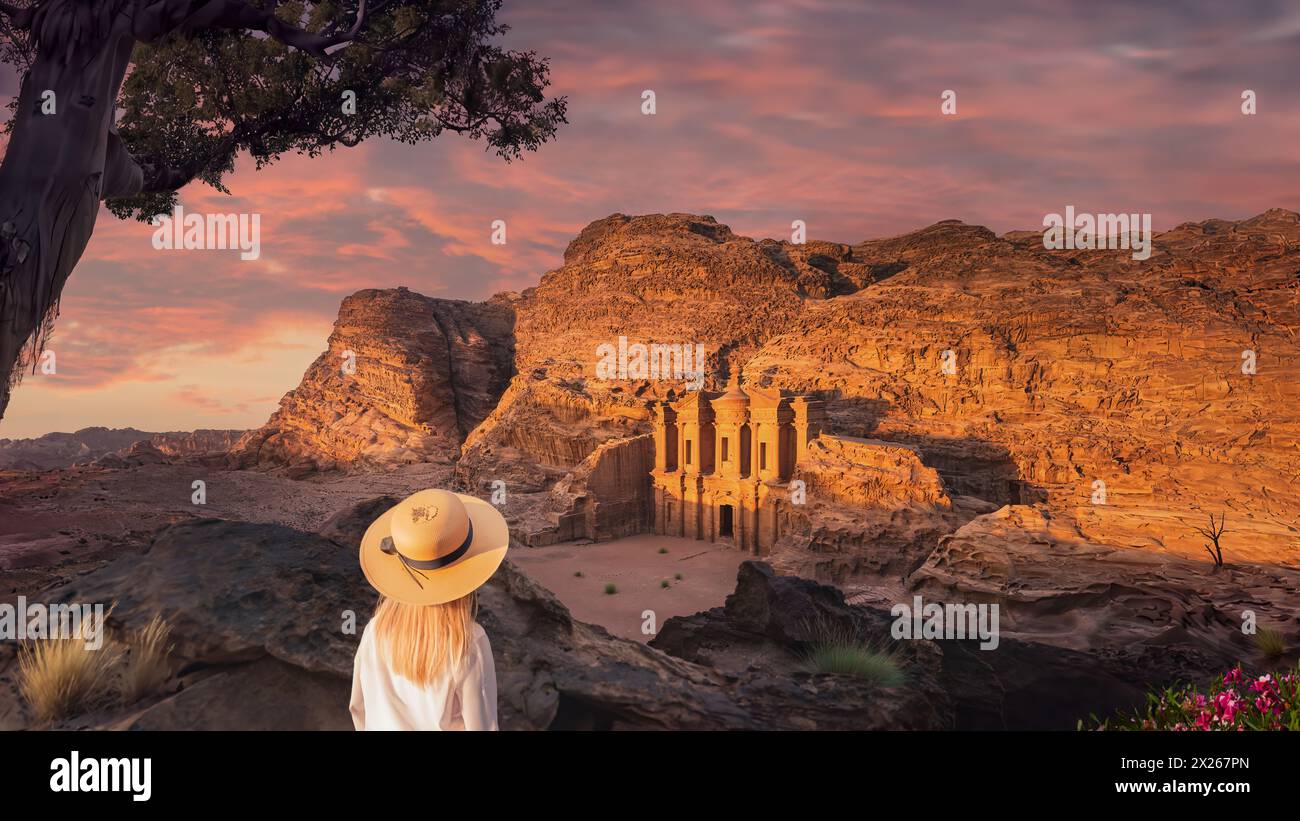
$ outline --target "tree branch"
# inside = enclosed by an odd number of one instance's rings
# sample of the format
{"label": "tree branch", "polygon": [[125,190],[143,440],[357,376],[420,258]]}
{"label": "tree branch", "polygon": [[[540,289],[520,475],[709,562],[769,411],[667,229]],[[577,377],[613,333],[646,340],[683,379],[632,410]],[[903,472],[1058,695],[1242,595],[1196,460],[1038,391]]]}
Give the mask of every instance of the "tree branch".
{"label": "tree branch", "polygon": [[350,29],[330,35],[310,32],[279,19],[274,13],[279,1],[269,3],[267,7],[257,7],[241,0],[160,0],[140,11],[133,27],[133,35],[141,41],[152,42],[172,32],[192,33],[200,30],[221,28],[259,31],[279,42],[323,60],[331,58],[330,49],[353,42],[367,18],[366,0],[360,0],[356,21]]}
{"label": "tree branch", "polygon": [[275,40],[324,60],[330,57],[328,49],[351,43],[359,32],[366,18],[366,0],[360,0],[356,21],[349,30],[328,36],[310,32],[282,21],[274,15],[275,2],[269,8],[259,8],[236,0],[221,3],[225,7],[217,24],[222,27],[251,29],[264,32]]}
{"label": "tree branch", "polygon": [[11,26],[16,30],[25,30],[30,28],[34,15],[35,7],[31,6],[24,8],[19,8],[8,3],[0,2],[0,12],[10,18]]}

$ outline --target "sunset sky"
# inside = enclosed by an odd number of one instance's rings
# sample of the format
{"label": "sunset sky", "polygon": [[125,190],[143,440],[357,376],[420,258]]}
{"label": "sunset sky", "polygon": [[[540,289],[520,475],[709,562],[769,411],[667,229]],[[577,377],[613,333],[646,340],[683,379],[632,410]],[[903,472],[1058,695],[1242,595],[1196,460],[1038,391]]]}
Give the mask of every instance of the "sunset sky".
{"label": "sunset sky", "polygon": [[[243,164],[228,180],[233,197],[196,185],[181,193],[187,210],[260,213],[263,255],[244,262],[233,252],[155,252],[150,227],[103,214],[87,253],[68,282],[52,342],[59,373],[27,375],[0,424],[0,437],[24,437],[94,425],[161,430],[257,427],[322,349],[341,299],[360,288],[405,286],[427,295],[471,299],[528,287],[560,263],[564,247],[587,223],[614,213],[692,212],[712,215],[743,235],[788,238],[792,219],[804,219],[811,238],[850,242],[897,234],[952,217],[1002,231],[1039,227],[1048,212],[1150,212],[1157,231],[1191,220],[1248,217],[1273,207],[1300,208],[1300,4],[1279,2],[1106,2],[892,3],[728,0],[643,2],[506,0],[507,43],[551,58],[555,93],[569,98],[569,121],[554,142],[510,165],[456,135],[416,147],[378,141],[316,159],[291,157],[259,173]],[[490,244],[491,223],[507,220],[508,244]],[[1242,90],[1257,92],[1258,115],[1242,116]],[[957,93],[957,116],[940,114],[943,90]],[[657,114],[641,115],[641,92],[656,91]],[[13,72],[0,72],[0,96],[17,94]]]}

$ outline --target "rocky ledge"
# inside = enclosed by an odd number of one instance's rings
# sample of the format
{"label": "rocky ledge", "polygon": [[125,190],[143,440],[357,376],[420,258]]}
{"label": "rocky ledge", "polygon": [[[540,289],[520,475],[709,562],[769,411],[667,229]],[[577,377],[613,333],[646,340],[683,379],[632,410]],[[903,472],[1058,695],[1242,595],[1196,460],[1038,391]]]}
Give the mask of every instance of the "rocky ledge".
{"label": "rocky ledge", "polygon": [[[888,688],[854,678],[811,672],[804,659],[821,626],[848,633],[876,647],[891,643],[889,613],[846,604],[839,590],[800,578],[778,576],[765,563],[745,562],[725,606],[689,617],[670,619],[649,646],[613,637],[602,628],[576,621],[557,599],[507,562],[482,591],[479,619],[491,638],[498,675],[501,726],[508,729],[929,729],[982,727],[1071,728],[1078,718],[1140,703],[1145,687],[1208,674],[1219,660],[1167,647],[1101,656],[1006,639],[996,653],[981,653],[972,642],[905,641],[896,643],[896,657],[907,673],[907,684]],[[114,630],[137,629],[158,613],[173,627],[175,673],[163,691],[131,705],[100,705],[58,726],[65,728],[206,729],[345,729],[354,643],[375,601],[357,568],[354,545],[382,500],[368,500],[331,518],[321,535],[277,525],[209,519],[181,523],[158,530],[148,547],[74,580],[44,596],[48,601],[117,602],[109,621]],[[0,728],[34,726],[16,689],[12,650],[0,662]]]}

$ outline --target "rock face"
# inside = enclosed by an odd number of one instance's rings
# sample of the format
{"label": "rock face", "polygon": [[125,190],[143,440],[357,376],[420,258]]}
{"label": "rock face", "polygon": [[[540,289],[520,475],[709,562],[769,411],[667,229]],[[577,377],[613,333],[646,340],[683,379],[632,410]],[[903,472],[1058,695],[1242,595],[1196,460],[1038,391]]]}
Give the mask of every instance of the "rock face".
{"label": "rock face", "polygon": [[492,411],[513,372],[514,296],[505,294],[483,303],[434,299],[402,289],[360,291],[344,300],[326,351],[309,368],[298,387],[288,393],[265,426],[246,435],[235,448],[231,463],[240,467],[291,465],[304,469],[319,468],[378,467],[407,462],[454,460],[466,435]]}
{"label": "rock face", "polygon": [[189,432],[148,432],[131,428],[117,429],[90,427],[71,433],[52,433],[29,439],[0,439],[0,469],[25,470],[45,470],[65,468],[78,464],[87,464],[106,457],[124,457],[136,443],[146,443],[166,458],[205,457],[226,452],[246,432],[238,430],[218,430],[202,429]]}
{"label": "rock face", "polygon": [[951,493],[975,496],[996,504],[1046,502],[1055,515],[1086,519],[1105,503],[1126,513],[1109,519],[1106,543],[1201,557],[1203,539],[1192,530],[1212,512],[1227,511],[1229,553],[1238,560],[1294,562],[1300,554],[1300,534],[1295,515],[1300,499],[1294,466],[1300,434],[1300,384],[1289,365],[1300,352],[1300,215],[1276,209],[1246,221],[1187,224],[1154,237],[1154,254],[1144,263],[1121,251],[1044,251],[1038,234],[996,236],[985,229],[948,221],[902,237],[854,245],[856,258],[899,269],[891,277],[852,294],[811,304],[784,334],[772,339],[745,365],[746,376],[798,391],[825,395],[834,431],[915,445]]}
{"label": "rock face", "polygon": [[[454,457],[458,485],[483,497],[503,486],[513,532],[527,544],[625,533],[605,513],[639,521],[631,442],[650,430],[647,403],[686,391],[683,379],[598,378],[599,346],[626,341],[703,346],[705,386],[718,389],[727,370],[742,368],[746,383],[815,395],[825,400],[833,439],[823,437],[803,473],[809,504],[783,514],[785,539],[771,559],[779,569],[842,583],[873,574],[903,580],[923,564],[943,536],[1006,505],[1040,505],[1052,521],[1079,530],[1090,544],[1204,560],[1203,538],[1194,530],[1212,513],[1226,512],[1228,561],[1293,564],[1300,558],[1300,484],[1294,480],[1300,437],[1300,385],[1286,365],[1300,355],[1300,215],[1276,209],[1244,221],[1186,224],[1155,237],[1153,257],[1142,262],[1121,251],[1045,251],[1037,232],[997,234],[950,220],[903,236],[848,245],[820,242],[800,245],[741,237],[709,217],[686,215],[612,216],[586,227],[536,288],[479,306],[430,300],[408,292],[363,292],[345,303],[330,348],[266,428],[245,438],[242,457],[328,465]],[[347,383],[333,366],[349,348],[358,354],[358,373]],[[484,311],[505,327],[514,316],[513,335],[488,330]],[[448,363],[490,361],[499,366],[461,372]],[[452,324],[471,328],[460,335],[429,330]],[[483,393],[456,403],[468,384]]]}
{"label": "rock face", "polygon": [[780,528],[783,535],[769,560],[783,572],[837,582],[868,576],[906,577],[927,558],[939,538],[992,506],[962,496],[954,506],[936,469],[924,465],[917,447],[880,441],[822,434],[810,443],[806,457],[797,464],[792,479],[804,482],[805,503],[785,508]]}
{"label": "rock face", "polygon": [[1289,647],[1300,643],[1300,569],[1278,565],[1230,564],[1219,571],[1207,571],[1205,563],[1158,551],[1126,549],[1106,542],[1107,535],[1123,529],[1110,521],[1128,515],[1108,505],[1081,522],[1072,517],[1055,515],[1045,506],[1009,506],[974,519],[940,541],[938,547],[909,579],[910,590],[936,600],[1000,603],[1002,634],[1079,649],[1193,643],[1228,666],[1236,660],[1263,661],[1242,628],[1244,612],[1251,611],[1257,622],[1283,633]]}
{"label": "rock face", "polygon": [[520,530],[521,540],[530,546],[584,539],[595,541],[619,538],[649,531],[651,495],[649,472],[654,465],[653,438],[649,433],[638,436],[609,441],[599,446],[576,468],[553,487],[543,507],[544,524],[526,523]]}
{"label": "rock face", "polygon": [[916,506],[927,508],[950,508],[951,504],[937,471],[924,465],[917,448],[880,441],[830,435],[823,435],[810,442],[806,459],[799,463],[796,477],[804,481],[806,492],[814,497],[854,507],[893,508]]}
{"label": "rock face", "polygon": [[712,390],[724,385],[727,367],[737,367],[800,315],[808,301],[853,291],[873,278],[871,269],[856,262],[850,248],[825,242],[800,246],[740,237],[711,217],[676,214],[631,217],[617,214],[589,225],[566,249],[563,266],[543,276],[539,285],[523,294],[516,327],[518,375],[495,411],[468,439],[459,472],[467,487],[475,487],[502,473],[554,477],[574,468],[603,442],[649,431],[648,401],[678,397],[687,389],[683,378],[598,379],[599,346],[626,343],[699,345],[704,353],[704,386]]}

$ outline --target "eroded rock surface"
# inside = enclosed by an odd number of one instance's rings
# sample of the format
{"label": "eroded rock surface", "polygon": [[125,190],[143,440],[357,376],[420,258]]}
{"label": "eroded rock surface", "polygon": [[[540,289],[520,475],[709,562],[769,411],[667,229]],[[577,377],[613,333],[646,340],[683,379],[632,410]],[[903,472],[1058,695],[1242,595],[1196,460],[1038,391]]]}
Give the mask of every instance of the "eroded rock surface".
{"label": "eroded rock surface", "polygon": [[1276,209],[1240,222],[1210,221],[1182,226],[1154,237],[1154,254],[1144,263],[1121,251],[1045,252],[1037,235],[998,237],[983,228],[947,222],[901,237],[855,245],[856,256],[870,263],[897,265],[898,273],[856,293],[810,304],[786,332],[770,340],[744,367],[747,378],[825,397],[833,431],[912,444],[941,475],[949,494],[975,496],[1000,505],[1045,501],[1056,515],[1085,517],[1097,498],[1127,514],[1109,519],[1105,542],[1201,558],[1203,539],[1193,530],[1211,513],[1226,512],[1231,529],[1227,548],[1237,560],[1293,563],[1300,558],[1300,483],[1294,466],[1300,444],[1300,382],[1289,365],[1300,353],[1300,215]]}
{"label": "eroded rock surface", "polygon": [[411,462],[454,461],[464,438],[493,410],[513,371],[514,295],[504,294],[482,303],[437,299],[402,289],[360,291],[344,300],[325,352],[308,368],[299,386],[288,393],[265,426],[246,435],[235,448],[230,462],[239,467],[288,465],[303,470],[326,468],[376,468]]}
{"label": "eroded rock surface", "polygon": [[[909,697],[926,699],[943,729],[1071,729],[1094,713],[1100,717],[1143,706],[1147,690],[1185,681],[1204,681],[1221,670],[1221,660],[1197,648],[1179,644],[1147,645],[1093,654],[1004,637],[995,649],[981,650],[979,640],[894,640],[890,633],[893,617],[887,610],[846,604],[839,589],[800,578],[776,575],[768,564],[750,561],[741,565],[735,592],[728,597],[724,606],[691,616],[669,619],[649,645],[677,656],[726,671],[798,676],[809,648],[831,636],[841,640],[849,636],[862,645],[888,651],[905,672],[909,683],[887,691],[904,713],[896,716],[897,727],[907,726]],[[902,690],[912,690],[908,698],[898,697]]]}
{"label": "eroded rock surface", "polygon": [[[224,728],[307,729],[344,726],[355,642],[376,600],[357,567],[355,545],[365,520],[360,506],[333,519],[334,540],[281,526],[217,520],[191,521],[161,529],[145,552],[125,556],[50,593],[48,601],[117,602],[111,618],[114,629],[138,629],[159,613],[172,625],[178,678],[165,691],[141,703],[76,717],[62,726],[216,729]],[[563,605],[507,562],[481,591],[479,620],[491,639],[497,669],[501,726],[508,729],[587,728],[620,729],[869,728],[938,726],[936,707],[910,691],[887,693],[852,679],[756,671],[734,675],[679,659],[573,619]],[[15,664],[0,672],[0,714],[12,728],[30,721],[12,688]],[[261,692],[270,685],[279,692],[302,692],[303,703],[282,711],[280,695]],[[343,631],[350,612],[356,615],[356,635]]]}

